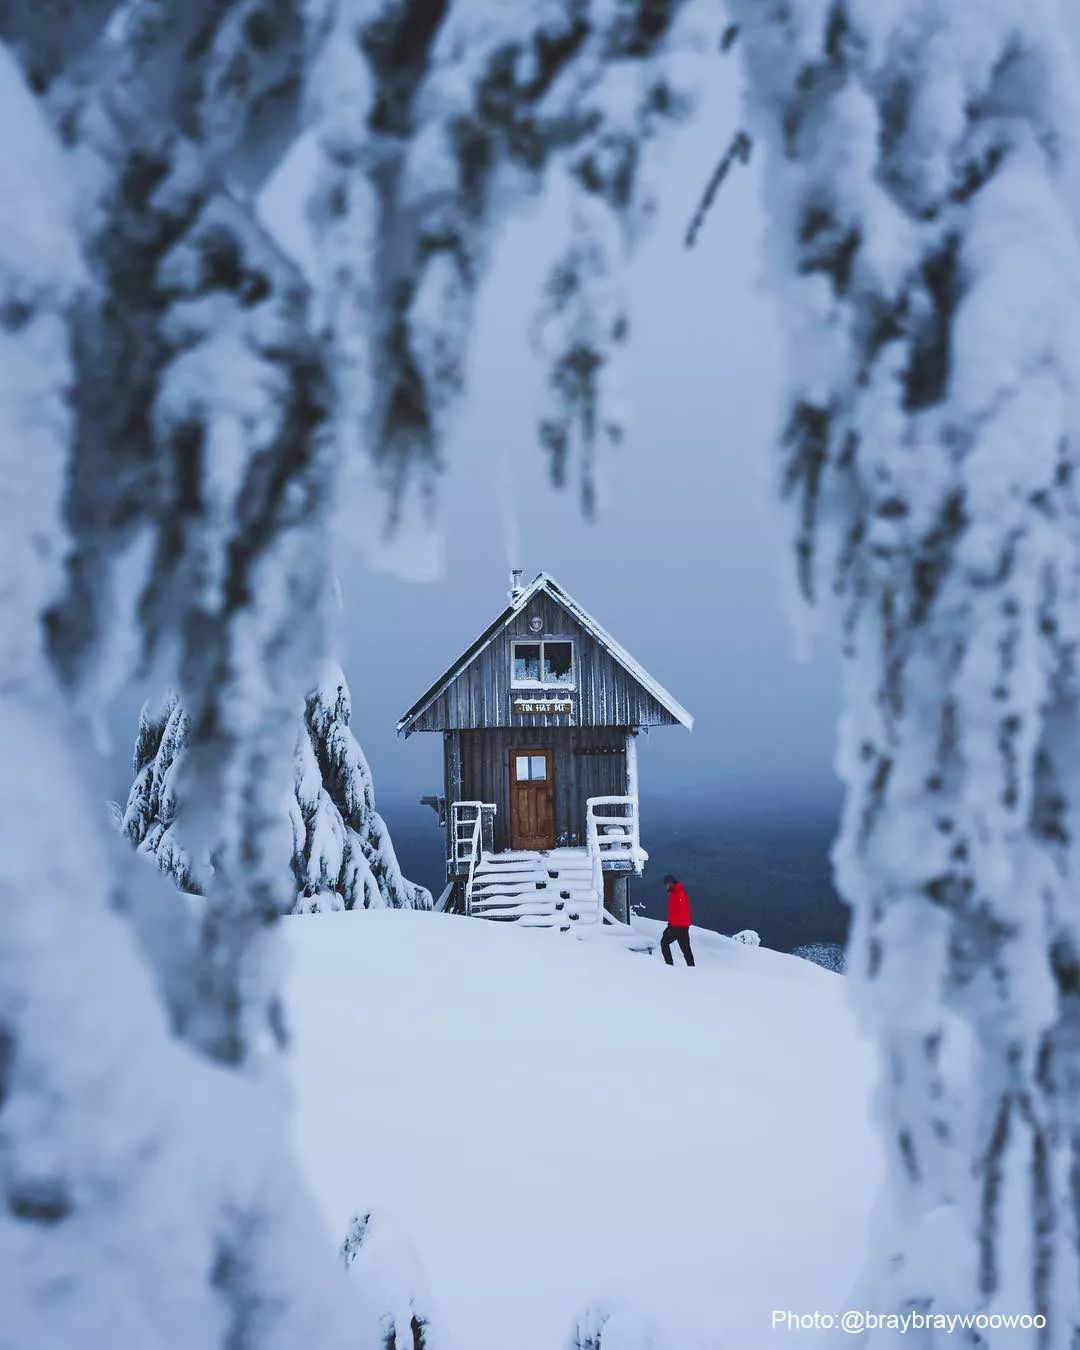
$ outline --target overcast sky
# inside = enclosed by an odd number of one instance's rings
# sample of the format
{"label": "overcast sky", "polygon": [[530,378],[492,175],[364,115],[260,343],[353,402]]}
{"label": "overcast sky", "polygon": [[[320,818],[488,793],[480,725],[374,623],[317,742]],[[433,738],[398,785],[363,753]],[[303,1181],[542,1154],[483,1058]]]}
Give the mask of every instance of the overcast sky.
{"label": "overcast sky", "polygon": [[[646,805],[663,797],[726,827],[748,816],[783,826],[835,810],[839,794],[831,766],[838,691],[835,661],[826,644],[807,664],[798,663],[784,596],[789,554],[770,489],[770,450],[782,412],[777,316],[761,284],[763,225],[754,166],[734,169],[693,252],[681,240],[707,177],[740,121],[735,96],[720,90],[715,103],[667,143],[660,213],[639,253],[632,280],[633,337],[626,377],[634,409],[629,442],[608,461],[607,505],[597,522],[584,523],[575,490],[554,491],[535,435],[542,376],[527,340],[546,263],[561,234],[552,198],[506,235],[483,296],[471,354],[469,391],[447,452],[441,495],[445,565],[440,579],[424,584],[374,569],[358,548],[343,550],[338,569],[343,602],[335,643],[354,696],[354,727],[374,770],[378,802],[395,826],[420,796],[441,789],[441,737],[429,733],[398,741],[396,720],[505,606],[510,564],[521,565],[527,581],[543,569],[553,575],[696,716],[695,729],[659,728],[641,746],[641,790]],[[115,736],[107,770],[111,791],[122,800],[130,782],[130,750],[141,689],[118,701],[109,720]],[[295,174],[283,173],[273,210],[279,235],[299,228],[305,191]]]}
{"label": "overcast sky", "polygon": [[696,730],[660,729],[641,748],[642,788],[647,795],[686,799],[728,815],[751,808],[776,815],[833,809],[838,794],[831,766],[837,695],[834,661],[827,649],[798,664],[781,579],[788,560],[770,488],[770,448],[782,410],[776,314],[762,287],[762,224],[753,165],[729,177],[695,251],[686,252],[681,239],[703,185],[739,120],[735,98],[722,98],[669,143],[660,215],[638,257],[633,282],[633,341],[627,375],[635,411],[630,441],[609,463],[609,501],[596,524],[582,521],[575,491],[554,492],[534,436],[541,376],[526,339],[545,260],[555,236],[551,202],[507,236],[484,295],[472,354],[470,392],[448,451],[442,491],[446,562],[443,578],[425,585],[371,572],[357,557],[343,563],[339,650],[353,690],[357,729],[375,773],[377,794],[387,803],[441,788],[440,736],[419,734],[399,743],[393,732],[397,718],[485,627],[506,602],[509,564],[516,561],[530,580],[540,569],[550,572],[696,716]]}

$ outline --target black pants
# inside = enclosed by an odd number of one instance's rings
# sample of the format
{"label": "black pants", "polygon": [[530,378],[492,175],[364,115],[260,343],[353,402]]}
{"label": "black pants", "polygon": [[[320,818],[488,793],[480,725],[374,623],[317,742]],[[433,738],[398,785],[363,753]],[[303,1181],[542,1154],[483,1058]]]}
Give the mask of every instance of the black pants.
{"label": "black pants", "polygon": [[670,965],[674,965],[671,953],[672,942],[677,942],[684,956],[687,967],[693,967],[695,963],[691,947],[688,927],[677,927],[669,924],[665,929],[661,937],[661,949],[665,962]]}

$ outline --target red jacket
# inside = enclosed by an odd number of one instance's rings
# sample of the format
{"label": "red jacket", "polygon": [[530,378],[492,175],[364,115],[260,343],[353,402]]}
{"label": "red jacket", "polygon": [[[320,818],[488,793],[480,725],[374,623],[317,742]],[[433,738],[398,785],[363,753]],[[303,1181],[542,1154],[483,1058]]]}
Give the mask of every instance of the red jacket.
{"label": "red jacket", "polygon": [[681,883],[675,882],[668,894],[668,924],[674,927],[689,927],[691,923],[690,901],[687,892]]}

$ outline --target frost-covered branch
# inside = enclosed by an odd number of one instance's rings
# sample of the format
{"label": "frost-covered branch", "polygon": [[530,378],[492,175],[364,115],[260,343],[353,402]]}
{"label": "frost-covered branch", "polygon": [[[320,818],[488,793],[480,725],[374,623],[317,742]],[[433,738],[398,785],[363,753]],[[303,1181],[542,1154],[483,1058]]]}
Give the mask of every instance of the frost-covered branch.
{"label": "frost-covered branch", "polygon": [[[81,352],[71,335],[94,300],[94,264],[79,229],[87,205],[77,197],[77,157],[63,149],[8,50],[0,46],[0,169],[7,192],[0,210],[0,431],[5,539],[13,563],[0,590],[0,735],[7,757],[0,798],[5,835],[0,857],[0,1290],[5,1340],[26,1350],[93,1345],[120,1347],[254,1345],[273,1350],[309,1344],[336,1350],[355,1345],[345,1291],[338,1286],[313,1214],[294,1180],[285,1131],[271,1124],[275,1094],[256,1078],[225,1074],[176,1040],[133,930],[119,915],[104,814],[91,790],[86,729],[59,688],[56,664],[56,610],[80,553],[80,536],[95,504],[105,506],[119,482],[88,496],[79,438]],[[84,8],[74,7],[68,45],[28,20],[25,49],[32,76],[44,83],[65,50],[82,50]],[[91,610],[86,636],[104,636]],[[118,602],[111,615],[122,628],[128,611]],[[50,17],[58,25],[65,7],[51,6]]]}
{"label": "frost-covered branch", "polygon": [[752,148],[752,143],[745,130],[740,129],[733,137],[727,149],[719,161],[705,188],[698,206],[685,234],[684,244],[688,248],[692,248],[711,209],[717,193],[732,166],[737,161],[743,164],[749,163]]}
{"label": "frost-covered branch", "polygon": [[413,487],[423,498],[462,386],[465,354],[477,293],[501,228],[513,207],[535,193],[557,163],[574,197],[570,240],[548,292],[545,353],[551,372],[552,409],[540,431],[558,476],[564,471],[574,432],[579,433],[584,501],[595,497],[594,454],[600,442],[618,443],[624,418],[609,394],[611,366],[628,326],[611,289],[625,251],[625,238],[639,228],[651,202],[642,170],[644,143],[686,108],[680,73],[667,48],[681,5],[622,0],[508,6],[488,0],[439,9],[416,0],[324,0],[318,5],[306,119],[320,151],[320,177],[313,209],[323,281],[322,327],[341,377],[338,403],[342,440],[371,444],[382,481],[398,505]]}
{"label": "frost-covered branch", "polygon": [[[293,761],[296,720],[324,656],[330,504],[342,455],[371,454],[394,501],[436,455],[461,384],[467,326],[498,225],[556,155],[580,149],[584,188],[626,218],[639,198],[587,158],[622,111],[594,103],[586,121],[577,110],[618,64],[633,73],[663,49],[679,6],[620,0],[528,5],[315,0],[303,8],[270,0],[136,0],[38,5],[19,0],[0,8],[6,211],[0,211],[0,337],[5,345],[0,407],[5,447],[33,472],[8,474],[13,538],[26,564],[4,590],[3,715],[15,734],[36,727],[38,776],[20,807],[28,820],[71,817],[62,851],[26,832],[34,866],[4,879],[19,903],[0,940],[0,1032],[6,1196],[17,1198],[0,1225],[18,1291],[3,1301],[25,1344],[166,1344],[179,1326],[188,1345],[339,1346],[342,1308],[316,1258],[297,1262],[285,1239],[305,1245],[306,1208],[284,1160],[278,1098],[261,1074],[284,1035],[273,924],[297,899],[289,859],[302,824],[305,862],[358,894],[406,886],[389,866],[384,827],[367,805],[325,792],[360,847],[338,861]],[[77,788],[87,728],[69,709],[98,716],[109,695],[140,666],[176,684],[183,702],[142,732],[185,749],[139,775],[127,824],[166,851],[192,891],[197,940],[178,949],[156,937],[153,885],[108,865],[104,812],[86,807]],[[314,208],[323,268],[315,291],[258,216],[257,190],[305,132],[315,139],[324,167]],[[134,1251],[147,1232],[138,1203],[175,1218],[182,1232]],[[97,1037],[79,1062],[47,1034],[64,1020]],[[318,773],[363,772],[340,737]],[[73,1258],[64,1221],[74,1212],[94,1257]],[[25,1301],[49,1304],[40,1335],[23,1330]],[[173,1205],[165,1177],[186,1177],[198,1194]],[[139,968],[134,932],[154,962],[158,996]],[[188,1046],[168,1043],[163,1002],[170,1005]],[[114,985],[123,1008],[108,1025]],[[63,1284],[65,1302],[38,1296]],[[91,975],[75,978],[72,952]],[[77,904],[81,928],[63,920]]]}
{"label": "frost-covered branch", "polygon": [[[375,806],[372,777],[363,753],[350,728],[352,713],[349,691],[340,669],[329,663],[317,687],[308,694],[303,714],[290,729],[295,745],[292,790],[278,805],[278,817],[290,821],[292,839],[293,912],[380,908],[430,909],[431,893],[403,878],[388,831]],[[149,855],[182,892],[203,893],[196,874],[212,879],[216,864],[211,853],[193,862],[184,816],[178,822],[175,784],[190,744],[190,720],[178,695],[173,692],[158,709],[148,703],[141,712],[133,763],[135,777],[118,826],[142,854]]]}
{"label": "frost-covered branch", "polygon": [[340,1252],[343,1264],[359,1291],[358,1301],[362,1318],[376,1330],[380,1346],[390,1350],[441,1350],[447,1343],[437,1332],[437,1320],[432,1314],[432,1300],[413,1247],[407,1236],[389,1216],[375,1212],[359,1212],[350,1221]]}
{"label": "frost-covered branch", "polygon": [[856,916],[849,962],[864,1010],[884,1049],[882,1116],[890,1148],[892,1210],[870,1273],[874,1305],[927,1309],[1031,1307],[1047,1317],[1046,1347],[1070,1347],[1080,1333],[1080,1096],[1080,921],[1075,900],[1080,783],[1077,777],[1080,508],[1076,493],[1080,372],[1080,213],[1076,191],[1080,81],[1076,17],[1055,0],[958,6],[946,0],[891,5],[845,0],[782,7],[732,0],[748,79],[754,135],[765,151],[772,265],[786,305],[792,397],[781,459],[782,490],[791,507],[798,585],[806,599],[838,610],[847,669],[839,764],[849,792],[835,868]]}

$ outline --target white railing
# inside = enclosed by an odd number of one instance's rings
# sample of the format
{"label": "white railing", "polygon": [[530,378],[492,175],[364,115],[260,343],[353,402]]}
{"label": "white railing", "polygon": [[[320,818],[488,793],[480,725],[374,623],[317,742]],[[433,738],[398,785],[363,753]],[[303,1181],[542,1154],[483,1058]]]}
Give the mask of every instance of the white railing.
{"label": "white railing", "polygon": [[592,816],[592,804],[590,800],[587,804],[587,839],[592,871],[592,884],[597,906],[597,922],[601,923],[605,912],[604,899],[604,887],[601,855],[597,828]]}
{"label": "white railing", "polygon": [[465,890],[465,914],[470,915],[475,871],[484,849],[485,822],[492,822],[496,809],[496,804],[476,801],[453,802],[451,809],[451,864],[453,872],[457,874],[467,865],[467,874]]}
{"label": "white railing", "polygon": [[603,860],[627,859],[635,869],[647,858],[640,846],[640,830],[637,798],[632,796],[603,796],[588,798],[586,806],[590,843],[594,840]]}
{"label": "white railing", "polygon": [[603,873],[604,862],[616,861],[629,863],[631,871],[640,872],[647,857],[640,844],[640,829],[637,797],[632,796],[603,796],[588,798],[586,804],[587,844],[592,866],[593,884],[597,897],[599,922],[605,919]]}

